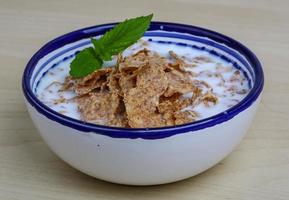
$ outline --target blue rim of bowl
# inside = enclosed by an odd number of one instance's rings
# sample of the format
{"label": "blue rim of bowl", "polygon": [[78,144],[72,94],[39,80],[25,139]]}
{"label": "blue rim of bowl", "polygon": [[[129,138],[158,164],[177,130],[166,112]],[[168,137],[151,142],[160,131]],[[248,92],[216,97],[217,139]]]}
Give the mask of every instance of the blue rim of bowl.
{"label": "blue rim of bowl", "polygon": [[79,40],[103,34],[117,23],[104,24],[85,28],[68,33],[57,38],[49,42],[34,54],[28,63],[24,71],[22,79],[22,87],[25,98],[38,112],[50,119],[61,124],[80,131],[87,132],[91,132],[108,136],[115,138],[123,138],[134,139],[138,138],[147,139],[159,139],[183,133],[191,132],[211,127],[232,119],[235,116],[246,109],[256,101],[262,91],[264,83],[264,76],[261,64],[253,52],[239,42],[225,35],[203,28],[190,25],[166,22],[152,22],[149,30],[161,30],[175,32],[186,33],[197,36],[209,38],[218,43],[223,44],[237,51],[246,58],[253,69],[255,74],[255,80],[252,88],[245,98],[237,104],[226,111],[210,117],[190,123],[181,125],[155,128],[124,128],[104,126],[85,122],[65,116],[51,109],[42,103],[34,94],[30,85],[30,80],[35,66],[40,59],[49,53],[69,43],[75,42]]}

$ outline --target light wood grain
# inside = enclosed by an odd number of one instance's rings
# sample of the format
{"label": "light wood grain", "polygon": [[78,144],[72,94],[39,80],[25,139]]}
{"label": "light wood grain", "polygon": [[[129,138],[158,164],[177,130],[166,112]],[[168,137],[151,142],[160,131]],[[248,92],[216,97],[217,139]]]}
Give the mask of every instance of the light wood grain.
{"label": "light wood grain", "polygon": [[[224,199],[289,200],[289,48],[289,1],[263,1],[241,0],[237,1],[225,0],[220,1],[210,0],[205,0],[192,1],[188,0],[148,1],[123,1],[101,0],[82,1],[72,0],[63,1],[51,0],[47,1],[27,0],[0,0],[0,125],[0,199],[7,200],[76,200],[105,199],[109,200],[146,199],[180,200],[185,199],[219,200]],[[83,27],[106,22],[118,21],[130,17],[151,13],[155,14],[155,20],[179,22],[197,25],[221,32],[239,40],[256,52],[264,67],[266,78],[265,88],[261,105],[254,122],[246,137],[237,149],[228,157],[216,166],[202,174],[184,181],[168,185],[149,187],[131,187],[112,184],[100,181],[78,172],[63,162],[50,151],[38,134],[29,117],[24,105],[20,84],[22,72],[26,63],[33,53],[46,42],[61,34]]]}

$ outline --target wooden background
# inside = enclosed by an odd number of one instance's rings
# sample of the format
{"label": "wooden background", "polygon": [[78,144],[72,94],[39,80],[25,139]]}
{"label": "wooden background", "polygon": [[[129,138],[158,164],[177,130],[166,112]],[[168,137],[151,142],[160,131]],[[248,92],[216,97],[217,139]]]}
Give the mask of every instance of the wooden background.
{"label": "wooden background", "polygon": [[[237,1],[225,0],[218,1],[212,0],[170,0],[166,1],[146,0],[141,1],[133,0],[118,1],[108,0],[97,0],[85,1],[69,0],[65,1],[57,0],[38,1],[34,0],[0,0],[0,151],[0,200],[38,200],[42,199],[55,200],[88,200],[92,199],[125,200],[129,199],[138,200],[152,199],[175,200],[190,199],[215,200],[226,199],[289,200],[289,63],[289,1],[278,1],[242,0]],[[241,41],[255,52],[263,64],[266,77],[266,82],[262,101],[254,123],[240,146],[229,156],[215,167],[195,177],[177,183],[160,186],[148,187],[131,187],[112,184],[97,180],[79,172],[64,163],[51,152],[40,137],[30,119],[24,105],[20,84],[22,72],[28,60],[43,44],[57,36],[76,29],[97,24],[122,20],[126,18],[152,13],[156,14],[154,20],[181,22],[201,26],[221,32]]]}

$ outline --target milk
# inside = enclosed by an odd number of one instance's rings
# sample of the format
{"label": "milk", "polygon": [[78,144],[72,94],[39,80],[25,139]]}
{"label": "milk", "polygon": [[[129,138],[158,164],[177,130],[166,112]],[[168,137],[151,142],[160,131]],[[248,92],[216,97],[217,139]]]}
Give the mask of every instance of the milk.
{"label": "milk", "polygon": [[[229,63],[219,57],[209,54],[208,52],[190,47],[173,44],[166,44],[149,41],[146,37],[143,40],[135,44],[123,52],[123,56],[126,56],[136,52],[144,48],[144,47],[150,50],[158,53],[163,56],[171,59],[168,52],[172,50],[179,56],[184,58],[186,62],[191,63],[193,58],[197,56],[205,56],[210,58],[214,62],[205,63],[201,63],[194,67],[187,68],[187,70],[198,74],[197,78],[192,76],[192,80],[206,81],[213,89],[213,93],[219,98],[217,104],[206,107],[203,103],[199,104],[194,107],[188,107],[183,110],[194,110],[198,115],[198,120],[210,117],[225,111],[229,108],[235,105],[243,99],[247,94],[232,94],[227,91],[228,88],[235,87],[239,90],[249,90],[248,81],[241,72],[241,75],[243,84],[231,82],[229,81],[236,69],[228,70],[234,67]],[[75,119],[81,119],[80,113],[78,111],[77,104],[71,100],[76,94],[72,91],[60,91],[61,85],[69,74],[69,65],[73,58],[71,58],[64,61],[59,65],[49,70],[41,79],[37,88],[36,93],[37,97],[45,104],[52,109],[62,114]],[[222,66],[222,79],[214,76],[210,76],[207,74],[215,74],[218,70],[217,66]],[[111,61],[103,63],[106,66],[113,66],[116,62],[116,57]],[[61,103],[55,103],[61,99],[67,99],[69,100]],[[185,94],[183,98],[191,97],[193,94]],[[209,89],[204,87],[203,90],[203,94]],[[225,80],[226,84],[225,85],[221,85],[222,80]]]}

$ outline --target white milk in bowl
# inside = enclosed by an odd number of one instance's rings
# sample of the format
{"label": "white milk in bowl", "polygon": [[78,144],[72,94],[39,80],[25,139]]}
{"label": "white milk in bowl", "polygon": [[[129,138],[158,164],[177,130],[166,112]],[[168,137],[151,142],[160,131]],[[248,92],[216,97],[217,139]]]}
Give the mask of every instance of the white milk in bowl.
{"label": "white milk in bowl", "polygon": [[[190,78],[201,90],[202,96],[204,97],[208,94],[213,94],[216,99],[214,102],[210,101],[202,101],[201,98],[198,102],[181,109],[184,111],[189,110],[193,111],[197,114],[195,120],[199,120],[210,117],[225,111],[231,107],[239,103],[248,93],[250,89],[248,81],[244,74],[241,70],[237,69],[230,63],[220,57],[211,54],[205,50],[194,48],[190,46],[181,45],[171,42],[163,42],[145,37],[144,38],[123,52],[123,57],[131,55],[145,48],[162,56],[173,63],[174,56],[186,63],[185,70],[191,74]],[[62,114],[75,119],[83,120],[79,111],[78,104],[74,100],[76,93],[72,90],[61,90],[66,77],[69,76],[69,71],[70,63],[73,58],[70,58],[60,63],[46,72],[40,80],[36,90],[37,97],[46,105],[52,109]],[[103,64],[108,67],[116,65],[116,57],[114,60]],[[182,98],[191,98],[194,94],[190,93],[182,94]]]}

